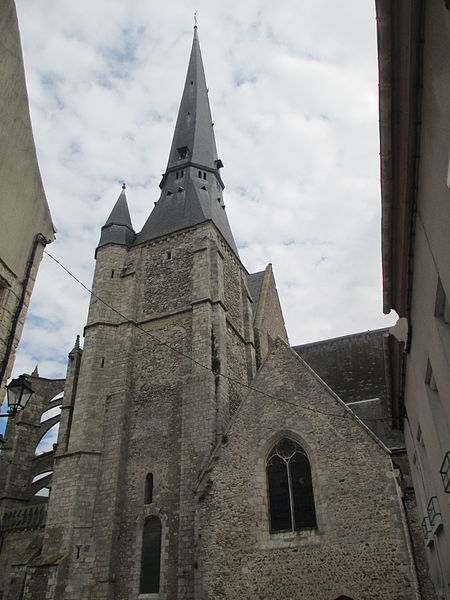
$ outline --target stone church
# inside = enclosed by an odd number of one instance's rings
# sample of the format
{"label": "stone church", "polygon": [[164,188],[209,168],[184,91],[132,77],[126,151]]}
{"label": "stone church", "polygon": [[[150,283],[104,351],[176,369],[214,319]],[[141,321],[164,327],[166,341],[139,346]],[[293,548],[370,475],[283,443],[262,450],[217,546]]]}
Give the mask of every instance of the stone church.
{"label": "stone church", "polygon": [[[141,232],[134,232],[124,188],[102,230],[96,253],[96,268],[82,351],[78,339],[69,357],[66,380],[47,380],[35,374],[29,377],[35,393],[26,409],[9,423],[1,459],[2,532],[0,558],[0,599],[5,600],[114,600],[142,599],[399,600],[420,598],[411,542],[391,452],[369,426],[336,394],[289,343],[271,266],[250,275],[241,261],[226,214],[223,196],[222,163],[218,156],[196,27],[188,69],[167,167],[160,184],[161,194]],[[41,417],[55,405],[61,405],[59,436],[54,451],[34,457],[34,446],[54,422]],[[34,495],[45,483],[52,490],[48,501]]]}

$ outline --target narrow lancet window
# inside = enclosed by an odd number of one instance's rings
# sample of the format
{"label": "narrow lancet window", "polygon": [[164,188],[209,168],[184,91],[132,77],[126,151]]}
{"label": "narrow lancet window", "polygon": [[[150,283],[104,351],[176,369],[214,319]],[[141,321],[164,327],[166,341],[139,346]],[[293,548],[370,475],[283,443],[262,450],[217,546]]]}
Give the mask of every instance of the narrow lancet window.
{"label": "narrow lancet window", "polygon": [[145,486],[144,504],[151,504],[153,501],[153,475],[152,473],[148,473],[146,477]]}
{"label": "narrow lancet window", "polygon": [[145,521],[143,531],[140,580],[140,588],[139,590],[141,594],[149,593],[158,593],[160,588],[160,572],[161,550],[161,521],[156,517],[151,517]]}
{"label": "narrow lancet window", "polygon": [[310,465],[306,453],[297,443],[290,439],[285,438],[278,442],[269,455],[267,463],[267,475],[270,523],[270,532],[291,531],[297,531],[303,529],[316,528],[316,519]]}

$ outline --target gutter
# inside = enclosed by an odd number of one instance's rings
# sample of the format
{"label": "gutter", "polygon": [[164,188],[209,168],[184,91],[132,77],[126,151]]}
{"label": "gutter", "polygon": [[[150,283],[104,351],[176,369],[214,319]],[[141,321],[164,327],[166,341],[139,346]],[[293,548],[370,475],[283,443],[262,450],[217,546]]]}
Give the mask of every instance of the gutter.
{"label": "gutter", "polygon": [[[404,51],[399,42],[395,48],[395,36],[400,36],[397,20],[402,18],[402,9],[390,0],[377,0],[377,37],[379,57],[380,164],[382,205],[382,255],[383,277],[383,312],[388,315],[393,308],[400,317],[407,317],[408,331],[399,368],[399,407],[404,406],[406,367],[406,359],[411,347],[412,328],[411,317],[415,231],[418,198],[423,80],[423,68],[425,17],[425,0],[420,0],[411,3],[409,27],[406,49],[412,51],[410,77],[406,99],[410,101],[412,106],[410,125],[402,137],[396,130],[402,116],[400,109],[406,98],[401,96],[402,81],[394,80],[395,66],[399,69]],[[403,231],[407,242],[407,248],[397,271],[395,251],[395,242],[399,231]],[[407,186],[405,196],[399,197],[398,184],[402,182],[396,169],[404,169],[402,175]],[[399,213],[394,211],[395,202],[401,208],[401,202],[405,202],[406,219],[398,220]],[[399,145],[406,150],[406,158],[402,164],[397,162]]]}

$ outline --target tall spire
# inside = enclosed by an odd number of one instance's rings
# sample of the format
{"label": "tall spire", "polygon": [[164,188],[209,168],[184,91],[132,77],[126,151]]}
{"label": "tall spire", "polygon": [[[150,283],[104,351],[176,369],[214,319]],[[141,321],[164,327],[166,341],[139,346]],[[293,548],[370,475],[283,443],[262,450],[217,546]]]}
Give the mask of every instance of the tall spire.
{"label": "tall spire", "polygon": [[[216,162],[218,158],[208,97],[208,93],[198,37],[197,26],[195,26],[193,41],[186,79],[168,162],[167,169],[178,168],[181,162],[191,162],[215,170],[217,167]],[[185,158],[180,158],[185,152],[185,148],[187,152]]]}
{"label": "tall spire", "polygon": [[238,256],[237,248],[226,216],[222,193],[224,186],[219,171],[223,164],[218,158],[205,76],[199,42],[197,26],[195,26],[192,46],[185,83],[166,170],[160,183],[161,195],[141,232],[136,236],[135,245],[207,221],[212,221],[219,230],[234,253]]}

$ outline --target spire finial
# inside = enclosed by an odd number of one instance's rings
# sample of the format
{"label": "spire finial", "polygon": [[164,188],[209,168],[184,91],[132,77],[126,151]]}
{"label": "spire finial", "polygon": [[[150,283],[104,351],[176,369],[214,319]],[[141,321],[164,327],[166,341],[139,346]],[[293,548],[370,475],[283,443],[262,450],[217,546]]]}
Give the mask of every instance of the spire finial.
{"label": "spire finial", "polygon": [[80,351],[80,336],[78,335],[77,334],[76,339],[74,345],[72,349],[69,353],[69,358],[73,358],[74,354]]}
{"label": "spire finial", "polygon": [[126,186],[125,181],[122,185],[122,189],[125,190],[126,188]]}
{"label": "spire finial", "polygon": [[194,29],[197,29],[197,15],[198,11],[197,9],[194,13]]}

